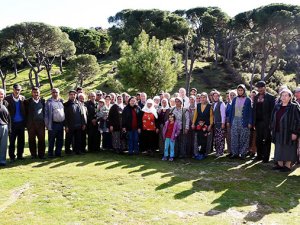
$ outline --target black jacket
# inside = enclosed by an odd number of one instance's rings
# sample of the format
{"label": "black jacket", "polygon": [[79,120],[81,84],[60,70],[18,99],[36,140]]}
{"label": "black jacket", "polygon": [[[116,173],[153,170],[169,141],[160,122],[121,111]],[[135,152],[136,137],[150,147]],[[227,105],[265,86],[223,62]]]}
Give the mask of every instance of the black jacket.
{"label": "black jacket", "polygon": [[[123,109],[122,116],[122,128],[126,128],[127,131],[131,131],[132,129],[132,107],[129,105],[128,105]],[[141,114],[141,110],[139,106],[134,106],[135,112],[136,110],[137,116],[138,128],[142,129],[141,118],[140,120]]]}
{"label": "black jacket", "polygon": [[[266,128],[268,129],[270,128],[269,125],[271,120],[271,116],[275,105],[275,97],[272,95],[268,93],[266,93],[264,97],[263,107],[263,121]],[[260,94],[257,94],[254,99],[253,106],[253,117],[254,125],[256,125],[257,119],[257,103],[259,95]]]}
{"label": "black jacket", "polygon": [[97,106],[96,101],[94,104],[93,102],[89,100],[90,101],[85,102],[85,106],[87,109],[87,122],[88,126],[92,125],[92,120],[95,119],[96,119],[96,108]]}
{"label": "black jacket", "polygon": [[85,105],[81,104],[76,100],[73,102],[69,100],[65,103],[64,102],[65,120],[65,127],[71,129],[78,128],[76,123],[75,125],[74,114],[74,113],[72,105],[75,104],[75,107],[77,107],[80,113],[81,120],[80,123],[81,123],[80,126],[86,125],[87,121],[86,122],[86,117],[84,114],[85,112],[83,108],[84,106]]}
{"label": "black jacket", "polygon": [[3,123],[9,126],[8,127],[9,133],[11,130],[11,119],[8,109],[8,102],[5,100],[4,100],[0,102],[0,118]]}
{"label": "black jacket", "polygon": [[115,104],[110,108],[108,116],[108,124],[109,126],[113,126],[113,130],[116,131],[120,131],[122,127],[121,120],[122,122],[122,109],[116,104]]}
{"label": "black jacket", "polygon": [[[26,99],[24,102],[25,109],[26,121],[27,126],[30,126],[33,121],[33,115],[34,111],[33,113],[34,108],[32,106],[31,108],[32,101],[33,103],[33,98],[28,98],[30,99]],[[45,117],[45,100],[41,98],[42,99],[40,99],[43,106],[43,117]],[[43,121],[44,123],[44,120]]]}

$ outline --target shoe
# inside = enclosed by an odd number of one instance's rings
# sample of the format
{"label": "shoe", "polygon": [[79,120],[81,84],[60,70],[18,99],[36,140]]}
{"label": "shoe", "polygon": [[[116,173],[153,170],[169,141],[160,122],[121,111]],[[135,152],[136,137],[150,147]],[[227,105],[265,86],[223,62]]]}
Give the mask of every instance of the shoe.
{"label": "shoe", "polygon": [[237,159],[238,157],[238,156],[233,154],[228,158],[233,159]]}
{"label": "shoe", "polygon": [[269,160],[267,159],[265,159],[261,162],[265,163],[269,163]]}
{"label": "shoe", "polygon": [[225,156],[229,158],[232,156],[232,153],[230,153]]}
{"label": "shoe", "polygon": [[251,158],[255,157],[255,153],[251,153],[250,155],[250,159]]}
{"label": "shoe", "polygon": [[244,160],[246,159],[246,155],[241,155],[239,158],[239,159]]}
{"label": "shoe", "polygon": [[167,161],[167,157],[164,156],[162,159],[162,161]]}
{"label": "shoe", "polygon": [[196,160],[200,160],[204,159],[204,156],[201,154],[197,155],[195,157]]}
{"label": "shoe", "polygon": [[171,157],[170,156],[169,161],[173,162],[171,161],[174,161],[174,159],[175,158]]}
{"label": "shoe", "polygon": [[280,171],[281,172],[291,172],[292,171],[291,168],[289,168],[285,166],[281,168]]}
{"label": "shoe", "polygon": [[282,170],[284,168],[282,166],[276,165],[272,167],[272,170]]}
{"label": "shoe", "polygon": [[262,157],[258,156],[257,156],[253,159],[257,161],[263,160],[262,159]]}

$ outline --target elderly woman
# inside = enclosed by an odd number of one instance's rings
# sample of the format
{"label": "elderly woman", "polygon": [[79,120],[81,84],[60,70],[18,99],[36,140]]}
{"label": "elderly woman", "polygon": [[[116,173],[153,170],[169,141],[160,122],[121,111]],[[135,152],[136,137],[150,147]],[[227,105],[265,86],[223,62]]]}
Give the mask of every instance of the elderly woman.
{"label": "elderly woman", "polygon": [[200,102],[197,106],[196,111],[195,109],[192,125],[192,129],[196,130],[197,138],[197,144],[198,148],[194,153],[194,155],[195,159],[200,160],[204,159],[207,155],[209,151],[207,147],[208,141],[208,136],[211,131],[213,122],[213,112],[211,104],[209,102],[209,98],[207,93],[204,92],[200,94],[201,98]]}
{"label": "elderly woman", "polygon": [[8,106],[7,100],[6,102],[4,99],[5,95],[5,91],[2,89],[0,89],[0,166],[5,166],[6,164],[6,156],[8,140],[8,135],[10,128],[10,116],[7,108]]}
{"label": "elderly woman", "polygon": [[164,98],[161,101],[161,106],[158,111],[158,115],[159,129],[160,130],[159,135],[159,149],[160,153],[163,153],[165,148],[164,147],[164,141],[162,132],[166,121],[167,121],[169,117],[170,109],[168,102],[168,99]]}
{"label": "elderly woman", "polygon": [[231,131],[229,123],[229,118],[230,112],[232,105],[232,101],[237,95],[237,94],[236,90],[230,90],[229,93],[229,97],[228,101],[226,105],[226,135],[227,152],[230,153],[226,156],[229,157],[232,155],[231,152]]}
{"label": "elderly woman", "polygon": [[193,95],[192,94],[189,98],[189,105],[188,109],[190,121],[189,130],[187,136],[187,156],[191,157],[193,156],[195,151],[198,147],[197,144],[197,140],[195,130],[194,130],[191,128],[192,124],[192,120],[194,116],[194,114],[196,110],[197,105],[196,102],[196,97]]}
{"label": "elderly woman", "polygon": [[283,89],[280,93],[280,102],[275,105],[271,118],[271,122],[272,138],[275,145],[275,149],[274,160],[278,163],[273,169],[279,170],[283,172],[287,172],[291,171],[292,163],[297,162],[297,138],[300,134],[300,111],[299,104],[292,102],[292,92],[288,89]]}
{"label": "elderly woman", "polygon": [[159,132],[158,114],[154,106],[155,102],[151,99],[148,99],[141,113],[141,122],[142,126],[141,141],[143,146],[143,150],[148,152],[150,156],[151,155],[154,155],[154,152],[157,146],[157,135]]}
{"label": "elderly woman", "polygon": [[246,89],[245,85],[241,84],[237,88],[237,92],[238,96],[233,99],[229,117],[229,122],[231,129],[231,148],[232,154],[230,158],[234,159],[235,158],[245,159],[249,147],[250,135],[250,130],[253,124],[253,113],[251,105],[251,99],[246,96]]}

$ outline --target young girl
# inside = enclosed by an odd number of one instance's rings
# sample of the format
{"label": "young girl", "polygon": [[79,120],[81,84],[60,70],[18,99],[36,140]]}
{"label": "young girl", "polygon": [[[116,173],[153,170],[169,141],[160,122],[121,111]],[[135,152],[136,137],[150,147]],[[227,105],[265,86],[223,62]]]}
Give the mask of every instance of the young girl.
{"label": "young girl", "polygon": [[175,121],[175,115],[172,113],[170,113],[168,119],[163,128],[163,137],[165,140],[165,145],[164,156],[161,160],[166,161],[169,154],[168,155],[169,145],[170,147],[170,156],[169,161],[173,161],[174,157],[174,151],[175,141],[176,137],[180,134],[180,128],[179,124]]}

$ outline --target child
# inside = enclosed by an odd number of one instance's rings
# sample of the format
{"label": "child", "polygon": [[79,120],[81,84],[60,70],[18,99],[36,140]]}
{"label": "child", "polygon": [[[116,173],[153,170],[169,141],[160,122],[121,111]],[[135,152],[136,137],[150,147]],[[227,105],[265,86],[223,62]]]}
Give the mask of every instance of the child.
{"label": "child", "polygon": [[170,156],[169,161],[173,161],[174,157],[174,150],[175,140],[178,135],[179,135],[180,131],[180,127],[178,123],[178,122],[175,121],[175,115],[172,113],[170,113],[168,119],[163,128],[163,139],[165,139],[165,143],[164,156],[161,160],[165,161],[167,160],[169,147],[170,145]]}
{"label": "child", "polygon": [[208,131],[208,127],[205,123],[205,121],[199,121],[198,125],[195,128],[196,132],[198,132],[198,144],[199,148],[195,154],[194,158],[198,160],[201,160],[205,158],[205,154],[207,146],[207,138],[209,133]]}
{"label": "child", "polygon": [[99,125],[98,129],[102,135],[103,132],[108,132],[108,127],[106,123],[108,115],[108,111],[104,105],[104,100],[101,99],[99,102],[99,104],[96,114],[97,120],[99,121]]}

